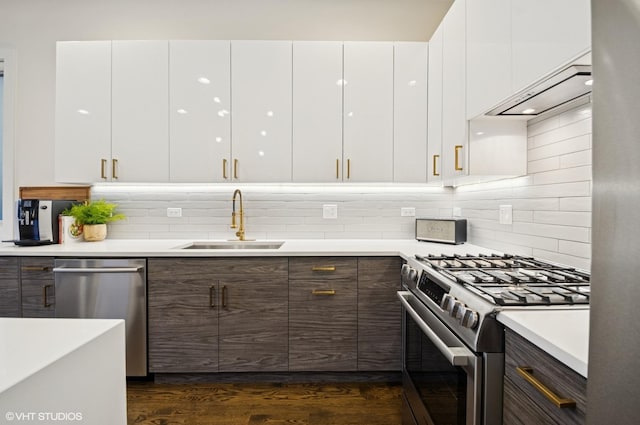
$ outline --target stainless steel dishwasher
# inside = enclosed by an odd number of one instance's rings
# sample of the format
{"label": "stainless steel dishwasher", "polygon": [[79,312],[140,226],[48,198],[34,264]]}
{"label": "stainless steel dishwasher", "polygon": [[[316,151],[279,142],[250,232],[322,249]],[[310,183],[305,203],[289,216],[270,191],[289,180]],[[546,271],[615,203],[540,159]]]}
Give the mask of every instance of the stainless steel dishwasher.
{"label": "stainless steel dishwasher", "polygon": [[55,316],[61,318],[81,318],[124,319],[126,332],[126,366],[127,376],[147,376],[146,277],[146,259],[56,259],[54,268],[56,303]]}

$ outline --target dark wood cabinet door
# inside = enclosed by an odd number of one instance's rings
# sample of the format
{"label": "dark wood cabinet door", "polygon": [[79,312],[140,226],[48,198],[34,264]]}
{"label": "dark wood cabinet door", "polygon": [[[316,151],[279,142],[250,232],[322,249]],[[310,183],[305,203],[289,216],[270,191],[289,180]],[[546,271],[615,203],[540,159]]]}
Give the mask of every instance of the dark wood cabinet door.
{"label": "dark wood cabinet door", "polygon": [[396,294],[401,287],[400,272],[402,261],[397,257],[360,257],[358,261],[358,371],[400,371],[402,366],[401,349],[401,326],[402,316],[400,303]]}
{"label": "dark wood cabinet door", "polygon": [[290,258],[289,302],[290,306],[289,321],[289,367],[291,371],[353,371],[357,369],[357,258],[331,258],[317,257],[315,258]]}
{"label": "dark wood cabinet door", "polygon": [[51,318],[55,317],[55,287],[53,271],[54,261],[53,257],[21,257],[20,262],[21,294],[22,312],[23,317],[32,317]]}
{"label": "dark wood cabinet door", "polygon": [[219,283],[215,275],[215,268],[208,259],[180,258],[159,258],[148,260],[148,326],[149,348],[149,372],[218,372],[218,312],[220,301],[217,296]]}
{"label": "dark wood cabinet door", "polygon": [[243,372],[247,371],[280,372],[288,370],[288,258],[245,258],[243,259],[222,259],[217,261],[216,276],[220,280],[219,341],[219,372]]}
{"label": "dark wood cabinet door", "polygon": [[18,257],[0,257],[0,317],[21,317],[21,299],[18,261]]}

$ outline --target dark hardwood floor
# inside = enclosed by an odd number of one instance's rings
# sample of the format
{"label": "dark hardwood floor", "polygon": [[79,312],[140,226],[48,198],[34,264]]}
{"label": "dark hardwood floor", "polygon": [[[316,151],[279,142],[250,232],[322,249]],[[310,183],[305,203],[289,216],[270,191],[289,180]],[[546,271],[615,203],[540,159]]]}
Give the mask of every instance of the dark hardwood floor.
{"label": "dark hardwood floor", "polygon": [[284,424],[307,425],[395,425],[401,423],[400,400],[401,384],[373,383],[284,384],[169,384],[137,381],[128,383],[128,424],[161,425],[186,424],[193,425],[253,425],[264,424],[273,425]]}

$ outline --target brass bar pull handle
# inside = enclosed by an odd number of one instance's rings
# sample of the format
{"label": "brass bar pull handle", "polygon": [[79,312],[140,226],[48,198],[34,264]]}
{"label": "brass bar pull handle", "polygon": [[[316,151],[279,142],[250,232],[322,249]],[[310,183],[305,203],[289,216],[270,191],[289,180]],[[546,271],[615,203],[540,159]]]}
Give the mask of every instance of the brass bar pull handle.
{"label": "brass bar pull handle", "polygon": [[216,294],[215,296],[216,289],[215,285],[211,285],[209,288],[209,305],[210,307],[215,308],[216,306]]}
{"label": "brass bar pull handle", "polygon": [[311,270],[313,271],[326,272],[331,272],[336,271],[336,266],[332,266],[334,265],[330,266],[312,266]]}
{"label": "brass bar pull handle", "polygon": [[52,303],[48,303],[48,288],[50,288],[54,286],[50,284],[45,284],[47,285],[43,285],[43,307],[48,308],[52,306],[53,305]]}
{"label": "brass bar pull handle", "polygon": [[440,157],[440,155],[433,155],[433,176],[440,176],[440,173],[437,172],[437,161]]}
{"label": "brass bar pull handle", "polygon": [[460,150],[464,147],[461,145],[456,145],[455,148],[455,170],[458,171],[462,171],[464,167],[460,166]]}
{"label": "brass bar pull handle", "polygon": [[332,296],[336,294],[336,291],[334,290],[312,290],[312,295],[327,296]]}
{"label": "brass bar pull handle", "polygon": [[350,159],[347,159],[347,179],[350,179]]}
{"label": "brass bar pull handle", "polygon": [[222,308],[227,308],[227,302],[226,298],[227,288],[228,287],[224,286],[222,288]]}
{"label": "brass bar pull handle", "polygon": [[562,398],[557,395],[536,378],[533,375],[533,369],[530,367],[522,366],[516,368],[517,372],[528,382],[541,393],[557,407],[560,408],[572,408],[576,407],[576,401],[572,399]]}
{"label": "brass bar pull handle", "polygon": [[112,159],[112,178],[114,179],[118,179],[118,172],[117,174],[118,166],[118,159]]}
{"label": "brass bar pull handle", "polygon": [[233,177],[234,179],[238,179],[238,159],[234,159],[233,172]]}
{"label": "brass bar pull handle", "polygon": [[101,159],[101,177],[104,181],[105,180],[107,179],[106,172],[106,168],[107,160],[105,159]]}
{"label": "brass bar pull handle", "polygon": [[227,159],[223,159],[222,171],[223,179],[225,179],[226,180],[228,178],[227,173]]}
{"label": "brass bar pull handle", "polygon": [[336,159],[336,179],[339,179],[339,159]]}
{"label": "brass bar pull handle", "polygon": [[22,271],[42,271],[40,272],[51,271],[52,269],[53,268],[46,266],[24,266],[20,269],[22,269]]}

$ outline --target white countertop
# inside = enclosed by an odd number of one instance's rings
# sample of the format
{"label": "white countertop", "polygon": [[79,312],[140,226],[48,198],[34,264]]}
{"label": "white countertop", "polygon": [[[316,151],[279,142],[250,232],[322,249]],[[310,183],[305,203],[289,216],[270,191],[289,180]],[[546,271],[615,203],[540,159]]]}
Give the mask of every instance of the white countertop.
{"label": "white countertop", "polygon": [[510,310],[501,312],[496,316],[499,321],[575,371],[586,378],[588,366],[589,322],[589,309],[533,309],[529,310]]}
{"label": "white countertop", "polygon": [[[419,242],[413,239],[391,240],[374,240],[360,239],[356,240],[324,239],[309,240],[303,239],[286,240],[282,246],[278,249],[180,249],[194,240],[167,239],[163,240],[142,240],[108,239],[100,242],[79,242],[66,244],[29,247],[19,247],[7,242],[0,244],[0,255],[11,256],[55,256],[68,257],[75,256],[86,257],[90,256],[109,257],[173,257],[178,256],[195,257],[268,256],[381,256],[398,255],[407,258],[417,254],[462,254],[493,253],[497,251],[466,243],[459,245]],[[222,242],[219,240],[196,240],[210,242]]]}
{"label": "white countertop", "polygon": [[94,339],[125,321],[122,320],[112,320],[52,319],[28,318],[0,318],[0,394]]}

